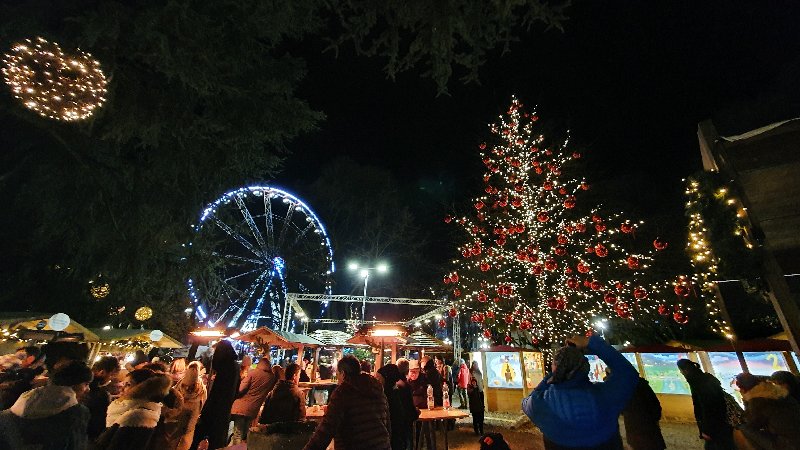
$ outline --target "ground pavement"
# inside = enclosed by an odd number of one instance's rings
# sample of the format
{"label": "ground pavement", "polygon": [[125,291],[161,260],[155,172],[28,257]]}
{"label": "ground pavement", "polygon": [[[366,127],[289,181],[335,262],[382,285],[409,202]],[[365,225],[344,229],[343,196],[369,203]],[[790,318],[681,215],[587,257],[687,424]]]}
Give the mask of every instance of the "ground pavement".
{"label": "ground pavement", "polygon": [[[526,417],[520,414],[487,413],[485,423],[484,432],[501,432],[512,450],[544,450],[540,431],[532,426]],[[699,450],[703,449],[702,441],[698,439],[696,424],[662,422],[661,427],[668,449],[687,450]],[[475,450],[479,448],[478,439],[472,430],[471,419],[458,420],[457,428],[449,433],[450,450]],[[620,420],[620,428],[623,433],[624,442],[624,428]],[[442,449],[441,435],[439,436],[439,445]]]}

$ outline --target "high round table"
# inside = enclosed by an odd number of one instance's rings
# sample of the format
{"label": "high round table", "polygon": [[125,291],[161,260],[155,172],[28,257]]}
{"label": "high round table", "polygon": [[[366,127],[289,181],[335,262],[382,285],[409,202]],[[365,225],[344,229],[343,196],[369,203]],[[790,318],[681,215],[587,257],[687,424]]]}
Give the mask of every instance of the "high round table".
{"label": "high round table", "polygon": [[[420,415],[417,421],[423,423],[418,436],[415,432],[414,448],[418,450],[421,448],[423,437],[425,433],[430,431],[437,421],[439,422],[444,438],[445,450],[449,450],[448,433],[448,429],[446,421],[469,417],[470,415],[467,411],[456,409],[452,409],[446,410],[440,407],[432,409],[424,409],[420,410]],[[433,433],[433,445],[435,450],[436,444],[435,433]]]}

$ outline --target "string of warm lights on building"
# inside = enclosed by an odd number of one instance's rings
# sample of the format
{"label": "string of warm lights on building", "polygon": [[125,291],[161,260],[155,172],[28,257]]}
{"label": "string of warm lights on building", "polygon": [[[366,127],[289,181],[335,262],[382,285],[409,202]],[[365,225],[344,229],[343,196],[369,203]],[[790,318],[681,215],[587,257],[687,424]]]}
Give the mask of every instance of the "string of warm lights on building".
{"label": "string of warm lights on building", "polygon": [[38,37],[33,40],[29,39],[13,45],[9,53],[4,56],[3,75],[14,97],[20,100],[25,107],[47,118],[63,121],[77,121],[90,117],[105,101],[107,81],[98,61],[89,54],[78,51],[73,55],[65,55],[57,43]]}
{"label": "string of warm lights on building", "polygon": [[585,180],[562,176],[582,154],[569,149],[569,140],[550,144],[538,130],[536,113],[525,112],[520,102],[514,98],[508,112],[489,128],[496,139],[494,145],[480,144],[479,152],[486,169],[483,177],[484,193],[473,200],[474,214],[458,218],[447,216],[445,222],[455,222],[464,228],[468,239],[459,248],[462,258],[453,260],[455,270],[443,278],[455,305],[449,314],[454,317],[460,310],[470,311],[472,322],[481,324],[485,338],[490,339],[499,333],[510,344],[513,335],[527,333],[531,342],[560,342],[569,335],[587,333],[598,318],[615,316],[632,320],[643,315],[672,316],[677,323],[685,323],[689,319],[682,308],[680,296],[671,300],[671,282],[649,283],[643,280],[656,252],[667,248],[667,243],[659,239],[646,240],[636,235],[643,222],[626,220],[621,214],[604,214],[600,208],[591,209],[587,216],[576,209],[582,194],[591,188]]}

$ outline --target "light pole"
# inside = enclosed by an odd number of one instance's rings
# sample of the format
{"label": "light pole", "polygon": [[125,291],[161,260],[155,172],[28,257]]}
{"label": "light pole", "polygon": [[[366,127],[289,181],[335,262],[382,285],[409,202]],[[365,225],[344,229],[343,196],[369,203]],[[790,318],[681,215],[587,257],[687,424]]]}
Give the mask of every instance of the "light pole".
{"label": "light pole", "polygon": [[368,267],[362,266],[357,262],[353,261],[348,264],[348,269],[352,272],[358,271],[359,275],[363,278],[364,283],[364,287],[362,303],[362,308],[361,321],[363,325],[365,321],[365,309],[367,297],[367,290],[370,273],[374,270],[381,274],[384,274],[388,272],[388,265],[382,262],[373,267]]}

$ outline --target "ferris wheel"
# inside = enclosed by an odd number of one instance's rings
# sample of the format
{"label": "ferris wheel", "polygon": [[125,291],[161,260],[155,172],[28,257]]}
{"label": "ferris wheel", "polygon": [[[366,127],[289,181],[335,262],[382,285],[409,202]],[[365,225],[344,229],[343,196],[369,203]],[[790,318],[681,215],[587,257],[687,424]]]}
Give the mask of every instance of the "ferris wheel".
{"label": "ferris wheel", "polygon": [[248,186],[227,192],[204,209],[195,230],[195,237],[191,245],[202,262],[200,271],[187,281],[197,320],[208,326],[222,325],[248,331],[264,325],[274,329],[285,329],[292,317],[284,317],[287,292],[331,294],[332,275],[335,270],[331,243],[324,226],[318,217],[302,200],[283,190],[268,186]]}

